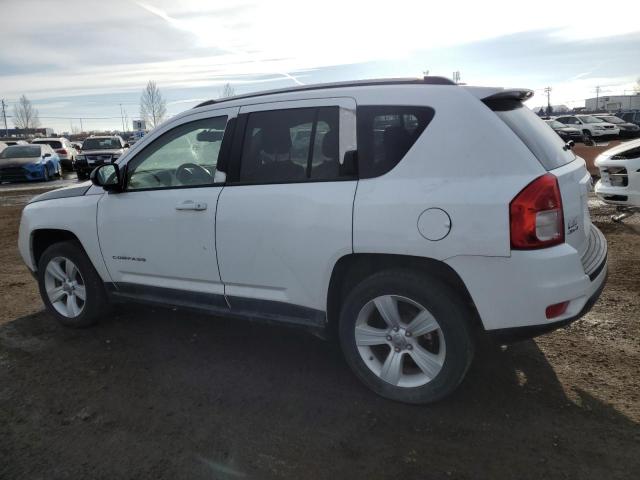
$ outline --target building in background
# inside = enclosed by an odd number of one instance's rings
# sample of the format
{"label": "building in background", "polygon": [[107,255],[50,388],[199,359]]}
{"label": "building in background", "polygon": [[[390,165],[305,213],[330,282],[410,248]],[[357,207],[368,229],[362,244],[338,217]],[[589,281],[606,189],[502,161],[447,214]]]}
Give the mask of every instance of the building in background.
{"label": "building in background", "polygon": [[586,111],[599,111],[616,112],[622,110],[631,110],[640,109],[640,94],[636,94],[632,95],[616,95],[602,96],[586,99],[585,103]]}
{"label": "building in background", "polygon": [[50,128],[46,128],[24,129],[10,128],[5,130],[4,128],[0,128],[0,135],[4,135],[8,137],[22,138],[29,137],[49,137],[54,135],[54,130]]}

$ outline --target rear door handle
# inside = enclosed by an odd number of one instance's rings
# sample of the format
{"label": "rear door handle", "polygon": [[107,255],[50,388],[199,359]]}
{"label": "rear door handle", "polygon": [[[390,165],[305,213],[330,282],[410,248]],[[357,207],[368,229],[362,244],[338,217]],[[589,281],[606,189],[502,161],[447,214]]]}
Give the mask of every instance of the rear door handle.
{"label": "rear door handle", "polygon": [[202,211],[207,209],[207,204],[203,202],[195,202],[192,200],[187,200],[174,207],[180,211],[186,210],[195,211]]}

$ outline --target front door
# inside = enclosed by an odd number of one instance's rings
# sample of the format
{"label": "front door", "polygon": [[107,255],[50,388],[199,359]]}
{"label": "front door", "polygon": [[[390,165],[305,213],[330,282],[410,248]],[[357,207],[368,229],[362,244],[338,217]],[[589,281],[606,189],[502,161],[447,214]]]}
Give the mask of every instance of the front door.
{"label": "front door", "polygon": [[218,206],[216,237],[221,275],[231,310],[243,311],[259,310],[262,315],[272,314],[276,317],[299,317],[315,323],[322,322],[326,305],[326,294],[333,265],[341,256],[352,253],[352,209],[357,182],[354,172],[349,172],[344,163],[345,152],[356,148],[355,101],[350,98],[333,98],[254,105],[241,108],[237,123],[236,134],[227,184],[221,194]]}
{"label": "front door", "polygon": [[155,294],[159,299],[174,303],[205,303],[226,305],[217,263],[215,240],[215,212],[222,184],[214,181],[225,130],[229,119],[237,114],[237,107],[186,117],[180,123],[169,126],[128,161],[125,169],[127,181],[125,192],[105,194],[98,204],[97,222],[100,245],[105,263],[112,279],[121,294],[130,293],[152,299]]}

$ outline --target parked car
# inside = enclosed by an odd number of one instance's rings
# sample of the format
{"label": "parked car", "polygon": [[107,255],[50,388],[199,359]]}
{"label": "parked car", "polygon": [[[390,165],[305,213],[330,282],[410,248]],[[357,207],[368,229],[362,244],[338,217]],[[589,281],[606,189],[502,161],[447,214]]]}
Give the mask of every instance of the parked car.
{"label": "parked car", "polygon": [[619,134],[621,138],[632,138],[636,137],[640,135],[640,126],[630,122],[628,122],[614,115],[594,114],[593,116],[603,121],[614,125],[620,129],[620,134]]}
{"label": "parked car", "polygon": [[589,138],[612,138],[618,136],[620,129],[614,125],[603,121],[591,115],[568,115],[564,116],[560,116],[555,119],[559,122],[564,124],[581,130],[584,135]]}
{"label": "parked car", "polygon": [[583,136],[584,136],[581,130],[564,124],[553,119],[549,119],[544,121],[553,129],[555,133],[559,135],[565,142],[571,140],[577,141],[582,140]]}
{"label": "parked car", "polygon": [[52,148],[45,144],[39,144],[37,145],[21,145],[9,146],[0,152],[0,181],[28,181],[39,180],[48,181],[56,176],[60,176],[61,172],[61,168],[58,155]]}
{"label": "parked car", "polygon": [[71,144],[78,154],[81,152],[82,146],[82,142],[71,142]]}
{"label": "parked car", "polygon": [[3,140],[3,141],[7,146],[20,145],[27,145],[28,143],[27,141],[23,140]]}
{"label": "parked car", "polygon": [[602,153],[596,158],[595,163],[600,172],[600,179],[595,186],[595,194],[606,203],[618,206],[634,209],[640,209],[640,138],[629,142],[625,142]]}
{"label": "parked car", "polygon": [[51,146],[58,155],[63,169],[69,171],[74,171],[77,153],[69,140],[63,137],[57,138],[41,138],[35,139],[30,143],[35,144],[47,144]]}
{"label": "parked car", "polygon": [[[431,402],[448,395],[460,384],[471,362],[477,335],[486,334],[504,341],[534,336],[566,325],[586,314],[600,294],[607,274],[607,245],[603,234],[591,223],[586,202],[591,179],[581,159],[523,103],[533,91],[459,86],[446,79],[427,77],[417,80],[381,80],[306,86],[205,102],[155,128],[115,162],[99,166],[91,174],[93,184],[47,192],[34,199],[23,209],[18,248],[29,269],[37,276],[43,301],[51,314],[65,326],[88,326],[106,314],[110,302],[131,300],[304,327],[332,338],[335,333],[349,365],[364,384],[386,398],[412,403]],[[294,132],[309,130],[307,150],[292,155]]]}
{"label": "parked car", "polygon": [[616,116],[620,118],[624,121],[640,126],[640,111],[636,110],[631,110],[629,111],[624,111],[616,113]]}
{"label": "parked car", "polygon": [[82,153],[77,156],[76,165],[77,174],[79,179],[88,179],[91,171],[97,166],[115,161],[128,150],[129,146],[120,136],[91,136],[84,140],[82,147]]}

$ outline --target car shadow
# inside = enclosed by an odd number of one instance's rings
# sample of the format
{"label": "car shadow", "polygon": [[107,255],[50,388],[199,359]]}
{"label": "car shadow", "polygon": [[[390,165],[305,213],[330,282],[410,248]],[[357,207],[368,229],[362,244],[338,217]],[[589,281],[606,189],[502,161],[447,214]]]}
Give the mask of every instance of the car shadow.
{"label": "car shadow", "polygon": [[299,330],[204,316],[173,310],[127,307],[126,313],[116,313],[94,328],[74,330],[61,327],[44,311],[0,326],[0,428],[5,432],[0,438],[0,478],[31,477],[279,478],[537,478],[629,478],[639,471],[639,425],[585,391],[579,391],[580,403],[569,400],[552,367],[533,340],[505,348],[483,342],[464,382],[452,396],[432,406],[412,406],[385,400],[370,392],[351,374],[336,346]]}

